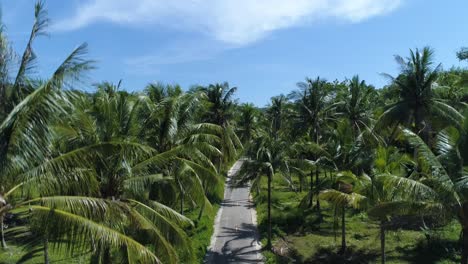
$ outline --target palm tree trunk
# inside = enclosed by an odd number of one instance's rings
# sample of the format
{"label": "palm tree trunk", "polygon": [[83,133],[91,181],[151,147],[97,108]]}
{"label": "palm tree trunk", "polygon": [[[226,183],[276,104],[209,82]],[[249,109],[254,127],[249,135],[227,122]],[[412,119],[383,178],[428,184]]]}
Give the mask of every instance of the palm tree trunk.
{"label": "palm tree trunk", "polygon": [[5,242],[4,227],[4,219],[3,214],[0,218],[0,224],[1,228],[0,226],[1,241],[1,245],[3,249],[6,249],[7,247],[6,240]]}
{"label": "palm tree trunk", "polygon": [[345,216],[345,207],[343,204],[342,211],[342,221],[341,225],[342,231],[342,240],[340,253],[343,254],[345,253],[347,245],[346,244],[346,233]]}
{"label": "palm tree trunk", "polygon": [[181,191],[180,198],[180,214],[183,215],[183,211],[184,212],[183,210],[184,200],[184,195]]}
{"label": "palm tree trunk", "polygon": [[313,173],[311,170],[310,175],[310,195],[308,207],[311,208],[313,204],[313,184],[314,186],[313,179]]}
{"label": "palm tree trunk", "polygon": [[272,244],[271,241],[272,235],[271,216],[271,187],[272,175],[268,175],[268,198],[267,196],[268,202],[267,200],[268,207],[268,211],[267,215],[268,219],[268,230],[267,245],[267,249],[271,249]]}
{"label": "palm tree trunk", "polygon": [[299,182],[299,192],[301,193],[303,189],[303,178],[300,176],[298,176]]}
{"label": "palm tree trunk", "polygon": [[[206,202],[204,201],[200,210],[197,220],[200,221],[201,218],[203,214],[205,208],[205,204]],[[206,181],[204,181],[202,185],[203,187],[205,197],[206,195]]]}
{"label": "palm tree trunk", "polygon": [[461,263],[463,264],[467,264],[468,262],[468,228],[464,227],[463,226],[462,233],[462,250]]}
{"label": "palm tree trunk", "polygon": [[107,246],[105,246],[103,254],[103,262],[101,263],[105,263],[107,264],[107,263],[111,264],[112,262],[111,254],[110,252],[110,248]]}
{"label": "palm tree trunk", "polygon": [[48,239],[45,237],[44,236],[43,243],[43,248],[44,258],[44,262],[45,264],[49,264],[50,263],[49,258],[49,254]]}
{"label": "palm tree trunk", "polygon": [[386,260],[385,249],[385,228],[384,224],[385,224],[383,220],[380,223],[380,233],[381,251],[381,263],[384,264],[385,264]]}
{"label": "palm tree trunk", "polygon": [[317,166],[316,168],[315,173],[316,181],[315,179],[316,191],[316,208],[319,213],[320,213],[320,208],[319,191],[320,191],[319,188],[319,170]]}

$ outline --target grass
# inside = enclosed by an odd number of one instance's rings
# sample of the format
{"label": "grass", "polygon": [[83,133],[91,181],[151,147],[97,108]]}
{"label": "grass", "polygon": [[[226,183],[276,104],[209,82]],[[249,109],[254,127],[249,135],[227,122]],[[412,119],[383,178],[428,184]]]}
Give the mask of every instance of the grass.
{"label": "grass", "polygon": [[[214,221],[217,212],[219,208],[219,204],[215,204],[211,210],[207,210],[203,216],[201,217],[200,221],[196,221],[196,226],[192,229],[188,230],[188,234],[191,240],[192,247],[194,255],[194,259],[185,262],[188,263],[202,263],[208,247],[210,244],[211,237],[214,231]],[[188,217],[195,221],[198,216],[198,210],[194,210],[187,214]]]}
{"label": "grass", "polygon": [[[7,249],[0,249],[0,264],[11,264],[18,263],[33,264],[37,264],[44,263],[42,247],[35,251],[30,251],[21,246],[17,246],[13,244],[9,244]],[[50,263],[63,264],[74,264],[89,263],[89,255],[87,254],[83,255],[67,256],[64,251],[59,250],[55,250],[52,248],[50,248],[49,253]]]}
{"label": "grass", "polygon": [[[341,229],[338,222],[334,222],[334,210],[325,202],[321,201],[323,218],[321,222],[315,209],[302,209],[297,206],[306,193],[297,193],[290,191],[286,184],[278,176],[273,183],[272,203],[273,243],[273,252],[264,252],[267,263],[380,263],[380,242],[378,224],[374,221],[370,220],[364,212],[348,210],[346,218],[346,232],[348,249],[345,254],[337,254],[341,244]],[[455,220],[446,225],[426,232],[401,228],[395,228],[386,232],[386,242],[387,263],[459,263],[460,254],[458,242],[460,228]],[[260,233],[262,238],[262,245],[266,244],[267,219],[266,214],[267,207],[266,192],[266,180],[262,182],[260,195],[255,195]]]}

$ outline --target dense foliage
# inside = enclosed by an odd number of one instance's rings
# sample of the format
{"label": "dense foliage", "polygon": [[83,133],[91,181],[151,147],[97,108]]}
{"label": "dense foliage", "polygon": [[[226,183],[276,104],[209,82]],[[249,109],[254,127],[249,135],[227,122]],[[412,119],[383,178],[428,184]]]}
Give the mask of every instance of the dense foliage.
{"label": "dense foliage", "polygon": [[[292,191],[305,192],[298,210],[313,210],[322,222],[321,200],[331,204],[341,220],[341,254],[346,251],[346,210],[361,211],[380,225],[381,259],[385,262],[385,230],[397,220],[406,219],[431,219],[432,226],[443,225],[453,219],[458,220],[462,230],[460,237],[462,263],[468,263],[468,181],[464,160],[468,158],[466,107],[468,100],[467,71],[463,69],[444,70],[433,62],[434,51],[427,47],[410,51],[409,58],[395,57],[402,70],[397,76],[388,76],[391,84],[378,90],[356,76],[346,80],[331,82],[321,78],[308,78],[289,94],[273,97],[267,108],[258,108],[251,104],[238,104],[234,97],[237,88],[221,83],[184,90],[177,85],[149,84],[143,91],[131,93],[120,89],[120,84],[98,83],[92,93],[82,92],[83,78],[96,64],[86,58],[86,44],[81,45],[70,53],[49,79],[39,80],[32,75],[36,58],[33,47],[34,40],[45,32],[48,22],[43,4],[39,1],[35,8],[35,21],[24,54],[15,54],[1,26],[0,34],[0,215],[2,248],[7,249],[10,242],[23,245],[32,251],[41,249],[45,263],[49,263],[49,245],[70,255],[87,253],[91,263],[168,263],[191,262],[194,254],[188,234],[220,198],[223,182],[222,172],[242,153],[249,158],[241,170],[240,181],[252,181],[253,192],[260,192],[260,180],[266,176],[268,183],[268,235],[266,249],[272,248],[271,197],[273,178],[282,177]],[[457,56],[466,60],[466,50],[462,49]]]}

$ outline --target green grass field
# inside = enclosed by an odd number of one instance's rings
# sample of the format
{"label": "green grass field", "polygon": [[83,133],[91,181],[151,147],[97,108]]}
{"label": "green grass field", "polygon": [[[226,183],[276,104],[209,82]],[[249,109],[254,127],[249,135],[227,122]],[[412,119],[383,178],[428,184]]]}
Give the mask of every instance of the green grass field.
{"label": "green grass field", "polygon": [[[273,243],[275,254],[270,252],[264,252],[268,263],[380,263],[380,246],[379,231],[377,223],[368,219],[364,212],[348,210],[346,221],[348,251],[343,255],[338,254],[341,243],[341,229],[339,224],[334,224],[334,213],[331,207],[325,202],[321,202],[323,221],[319,223],[317,214],[314,209],[305,210],[298,208],[299,201],[307,194],[292,192],[278,176],[274,181],[274,188],[272,196],[272,217],[274,238]],[[447,225],[425,232],[417,229],[413,230],[406,230],[402,228],[397,228],[387,231],[386,240],[387,263],[458,263],[460,254],[458,242],[460,228],[455,220]],[[267,222],[266,213],[267,207],[266,192],[266,177],[262,183],[260,195],[255,195],[259,225],[263,245],[266,245],[266,232]]]}

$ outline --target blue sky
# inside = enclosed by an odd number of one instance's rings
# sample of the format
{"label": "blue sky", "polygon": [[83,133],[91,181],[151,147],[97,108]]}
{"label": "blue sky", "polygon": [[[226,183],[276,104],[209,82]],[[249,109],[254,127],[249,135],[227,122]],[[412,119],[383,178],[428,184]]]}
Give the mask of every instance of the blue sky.
{"label": "blue sky", "polygon": [[[72,49],[83,42],[88,42],[90,51],[89,57],[98,61],[98,68],[90,73],[88,83],[107,80],[116,83],[122,78],[123,88],[131,91],[140,90],[150,82],[180,83],[185,89],[194,84],[205,85],[209,83],[228,81],[230,85],[239,87],[237,95],[241,102],[252,102],[260,106],[267,104],[271,96],[288,93],[295,88],[295,84],[307,77],[321,76],[329,80],[349,78],[356,74],[379,88],[388,82],[379,73],[397,74],[398,68],[392,57],[396,54],[406,56],[410,48],[417,48],[429,45],[435,49],[437,62],[441,62],[446,69],[452,66],[467,66],[456,59],[455,52],[462,46],[468,46],[468,0],[441,1],[437,0],[222,0],[48,0],[46,4],[52,24],[49,30],[50,36],[38,39],[34,46],[39,58],[37,75],[46,77]],[[33,0],[0,0],[7,33],[15,49],[23,51],[33,20]]]}

